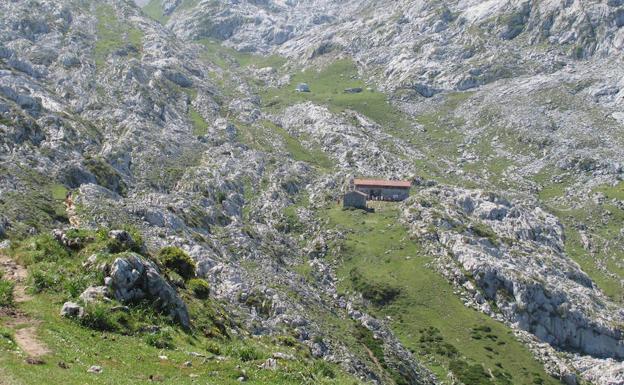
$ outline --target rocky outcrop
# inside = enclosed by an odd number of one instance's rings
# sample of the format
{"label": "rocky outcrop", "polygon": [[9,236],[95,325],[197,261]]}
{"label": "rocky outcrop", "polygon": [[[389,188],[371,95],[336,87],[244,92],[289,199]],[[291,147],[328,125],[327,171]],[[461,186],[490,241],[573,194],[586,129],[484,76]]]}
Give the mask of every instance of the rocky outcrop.
{"label": "rocky outcrop", "polygon": [[406,202],[403,219],[411,228],[413,236],[427,241],[430,250],[439,256],[439,269],[467,294],[467,303],[495,317],[501,316],[506,322],[531,333],[541,340],[560,349],[600,358],[624,359],[624,338],[621,327],[624,321],[624,310],[611,301],[597,289],[589,277],[565,254],[563,227],[556,218],[528,202],[511,202],[494,193],[437,187],[423,190]]}
{"label": "rocky outcrop", "polygon": [[132,303],[146,299],[154,302],[155,306],[162,311],[168,314],[177,322],[185,328],[190,328],[190,321],[188,311],[185,304],[177,294],[175,290],[160,274],[158,267],[152,262],[137,254],[131,253],[124,257],[115,259],[110,268],[110,288],[113,294],[114,298],[124,303]]}

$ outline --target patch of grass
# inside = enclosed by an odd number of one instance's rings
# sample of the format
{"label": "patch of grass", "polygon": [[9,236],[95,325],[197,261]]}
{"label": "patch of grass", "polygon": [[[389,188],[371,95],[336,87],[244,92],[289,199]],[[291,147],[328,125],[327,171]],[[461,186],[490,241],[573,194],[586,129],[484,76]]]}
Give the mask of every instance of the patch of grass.
{"label": "patch of grass", "polygon": [[[401,295],[385,306],[370,308],[370,312],[380,318],[391,317],[390,325],[400,340],[422,360],[444,382],[454,360],[469,363],[479,363],[487,373],[499,371],[508,373],[510,383],[521,385],[531,385],[533,380],[529,373],[537,373],[544,383],[553,385],[559,383],[546,374],[542,366],[520,342],[516,340],[509,328],[479,312],[466,307],[458,297],[454,295],[452,285],[428,266],[432,261],[418,243],[411,240],[407,231],[399,222],[399,210],[396,204],[388,203],[378,206],[374,214],[357,211],[344,211],[339,207],[330,208],[326,213],[331,226],[342,231],[347,237],[339,246],[339,250],[327,257],[340,264],[337,272],[340,284],[338,289],[345,291],[355,289],[349,277],[352,269],[357,268],[364,280],[371,282],[384,282],[401,290]],[[484,326],[502,343],[493,347],[491,338],[471,339],[472,328],[476,325]],[[493,352],[485,349],[486,346],[493,348]]]}
{"label": "patch of grass", "polygon": [[[297,73],[292,76],[290,84],[281,88],[265,88],[260,91],[264,106],[273,109],[278,109],[301,102],[310,101],[328,106],[334,112],[340,112],[347,109],[354,110],[386,126],[405,127],[406,123],[400,114],[389,102],[385,94],[369,89],[365,81],[361,78],[355,65],[352,61],[347,59],[337,61],[318,71],[311,69]],[[306,83],[310,86],[311,92],[295,92],[295,86],[300,83]],[[344,93],[346,88],[363,88],[361,93]]]}
{"label": "patch of grass", "polygon": [[475,222],[470,225],[470,230],[474,231],[474,234],[480,237],[488,239],[492,245],[496,246],[500,244],[500,240],[499,240],[498,236],[491,227],[484,223],[480,222]]}
{"label": "patch of grass", "polygon": [[14,304],[14,283],[6,279],[2,279],[2,274],[0,271],[0,307],[12,307]]}
{"label": "patch of grass", "polygon": [[202,136],[206,135],[208,131],[209,125],[199,113],[191,106],[189,109],[188,114],[193,126],[193,135],[198,136]]}
{"label": "patch of grass", "polygon": [[159,22],[163,25],[167,23],[170,17],[164,14],[162,0],[150,0],[150,2],[142,8],[144,13],[153,19]]}
{"label": "patch of grass", "polygon": [[13,242],[9,250],[9,254],[21,264],[27,266],[35,263],[47,261],[56,261],[69,257],[69,252],[50,234],[42,234],[28,238],[20,242]]}
{"label": "patch of grass", "polygon": [[11,225],[6,231],[8,238],[21,238],[26,236],[34,230],[41,232],[45,231],[54,226],[67,223],[68,221],[63,201],[65,197],[59,199],[62,192],[61,185],[51,184],[49,177],[29,168],[12,164],[10,168],[0,167],[0,173],[9,178],[14,178],[18,181],[19,190],[4,192],[0,198],[0,212],[8,219]]}
{"label": "patch of grass", "polygon": [[102,68],[110,54],[125,49],[127,55],[138,55],[142,49],[143,32],[139,29],[131,26],[127,23],[122,23],[117,17],[114,8],[109,5],[101,4],[96,7],[95,14],[97,18],[97,39],[94,52],[95,63],[98,68]]}
{"label": "patch of grass", "polygon": [[244,68],[253,66],[257,68],[263,68],[267,67],[280,68],[288,61],[284,58],[277,55],[273,55],[265,56],[242,52],[223,46],[219,42],[208,39],[201,39],[196,41],[204,46],[204,57],[223,69],[227,69],[233,65]]}
{"label": "patch of grass", "polygon": [[84,309],[84,316],[79,320],[81,325],[95,330],[113,332],[125,329],[122,325],[127,323],[127,319],[125,314],[121,312],[114,312],[109,304],[101,302],[97,302],[86,305]]}
{"label": "patch of grass", "polygon": [[98,157],[94,158],[86,158],[84,162],[85,167],[95,176],[96,180],[99,185],[117,193],[123,196],[127,195],[127,186],[118,172],[107,162],[101,158]]}
{"label": "patch of grass", "polygon": [[358,325],[355,330],[356,330],[355,335],[358,341],[365,345],[380,364],[383,365],[385,364],[385,360],[383,346],[382,342],[374,338],[373,332],[363,326]]}
{"label": "patch of grass", "polygon": [[54,184],[50,186],[50,187],[52,198],[58,201],[64,201],[67,195],[68,191],[66,187],[64,185],[60,184]]}
{"label": "patch of grass", "polygon": [[620,181],[617,185],[613,186],[605,185],[597,187],[592,191],[597,192],[603,192],[608,199],[614,199],[624,201],[624,181]]}
{"label": "patch of grass", "polygon": [[175,347],[173,334],[169,328],[164,328],[153,333],[149,333],[145,338],[145,342],[149,345],[161,349],[174,349]]}

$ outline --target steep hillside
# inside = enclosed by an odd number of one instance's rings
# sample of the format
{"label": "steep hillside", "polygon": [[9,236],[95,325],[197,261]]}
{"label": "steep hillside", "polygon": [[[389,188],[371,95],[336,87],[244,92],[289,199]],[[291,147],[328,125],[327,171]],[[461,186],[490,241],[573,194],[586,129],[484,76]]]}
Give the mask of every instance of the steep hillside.
{"label": "steep hillside", "polygon": [[[0,283],[0,370],[13,383],[38,383],[43,379],[73,383],[215,382],[356,384],[624,384],[624,281],[623,88],[624,4],[620,1],[325,1],[234,1],[154,0],[137,3],[121,0],[40,1],[0,3],[0,60],[0,236],[5,274]],[[377,204],[375,213],[343,210],[335,204],[352,176],[411,179],[414,195],[404,203]],[[28,352],[28,337],[46,348],[40,352]],[[307,83],[311,92],[294,92],[299,83]],[[34,330],[24,338],[24,325],[34,322]]]}

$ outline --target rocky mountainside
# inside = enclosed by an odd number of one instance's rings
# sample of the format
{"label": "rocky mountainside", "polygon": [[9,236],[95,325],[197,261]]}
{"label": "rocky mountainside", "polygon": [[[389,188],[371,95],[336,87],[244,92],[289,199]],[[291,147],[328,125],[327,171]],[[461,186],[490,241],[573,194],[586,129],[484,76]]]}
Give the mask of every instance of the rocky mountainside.
{"label": "rocky mountainside", "polygon": [[[0,3],[0,236],[4,253],[17,255],[32,240],[58,229],[54,240],[88,267],[103,263],[103,278],[85,291],[127,305],[149,296],[158,305],[173,303],[183,329],[199,330],[195,300],[185,297],[191,286],[177,275],[167,275],[167,265],[144,260],[170,245],[192,257],[197,275],[210,283],[210,296],[234,322],[222,329],[246,339],[291,335],[315,362],[337,363],[345,374],[322,379],[328,383],[431,384],[624,384],[624,165],[624,70],[621,53],[624,43],[624,1],[565,1],[303,1],[113,0],[39,0]],[[412,197],[404,203],[381,205],[367,215],[337,210],[334,206],[352,176],[410,179],[414,185]],[[67,241],[70,232],[104,229],[131,228],[146,241],[143,249],[109,247],[91,260]],[[76,300],[75,315],[91,296],[58,289],[56,301]],[[265,377],[240,374],[235,378],[263,383]],[[308,83],[311,93],[293,91],[298,83]],[[117,269],[133,263],[138,274]],[[20,369],[7,369],[21,384]],[[412,272],[405,281],[396,278],[401,271]],[[447,312],[425,317],[428,313],[437,307]],[[267,358],[260,371],[275,367]],[[426,293],[440,291],[430,304]]]}

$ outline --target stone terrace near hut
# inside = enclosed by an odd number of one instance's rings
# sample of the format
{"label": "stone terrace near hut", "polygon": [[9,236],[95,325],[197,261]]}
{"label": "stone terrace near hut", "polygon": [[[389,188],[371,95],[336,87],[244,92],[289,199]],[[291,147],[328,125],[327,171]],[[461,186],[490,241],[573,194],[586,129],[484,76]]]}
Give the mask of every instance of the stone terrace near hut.
{"label": "stone terrace near hut", "polygon": [[400,201],[402,201],[408,198],[411,187],[411,182],[403,180],[362,179],[354,179],[353,184],[354,190],[366,194],[369,200]]}

